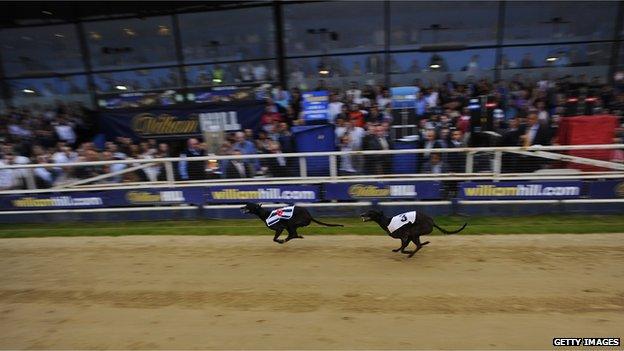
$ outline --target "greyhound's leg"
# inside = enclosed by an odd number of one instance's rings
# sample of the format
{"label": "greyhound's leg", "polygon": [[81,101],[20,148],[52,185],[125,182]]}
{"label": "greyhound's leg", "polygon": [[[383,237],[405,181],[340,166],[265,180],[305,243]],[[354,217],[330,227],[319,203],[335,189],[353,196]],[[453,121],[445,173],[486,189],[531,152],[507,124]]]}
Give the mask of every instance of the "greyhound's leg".
{"label": "greyhound's leg", "polygon": [[411,257],[424,246],[430,243],[428,242],[430,241],[426,241],[422,243],[420,241],[420,236],[416,236],[416,237],[415,241],[413,238],[412,240],[416,245],[417,246],[415,250],[410,253],[408,257]]}
{"label": "greyhound's leg", "polygon": [[403,252],[403,251],[407,246],[409,243],[409,239],[405,238],[402,238],[401,241],[401,247],[400,247],[391,251],[396,252],[400,251]]}
{"label": "greyhound's leg", "polygon": [[288,227],[287,230],[289,234],[287,238],[286,238],[284,242],[287,242],[291,240],[291,239],[300,238],[297,233],[296,231],[296,227]]}
{"label": "greyhound's leg", "polygon": [[279,237],[284,229],[279,229],[275,231],[275,235],[273,239],[273,241],[278,243],[283,244],[285,240],[279,239]]}

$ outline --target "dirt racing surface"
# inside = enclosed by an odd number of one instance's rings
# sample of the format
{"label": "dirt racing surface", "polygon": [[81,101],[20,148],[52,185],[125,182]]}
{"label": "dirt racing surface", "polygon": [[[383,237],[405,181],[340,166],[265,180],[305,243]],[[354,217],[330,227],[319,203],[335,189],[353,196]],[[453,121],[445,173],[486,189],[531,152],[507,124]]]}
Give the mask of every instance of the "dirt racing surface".
{"label": "dirt racing surface", "polygon": [[550,349],[553,337],[624,337],[624,234],[551,235],[439,236],[427,238],[432,242],[411,258],[390,251],[401,243],[385,236],[311,236],[279,246],[268,236],[134,237],[0,239],[0,348],[97,349],[425,349],[455,348],[472,349]]}

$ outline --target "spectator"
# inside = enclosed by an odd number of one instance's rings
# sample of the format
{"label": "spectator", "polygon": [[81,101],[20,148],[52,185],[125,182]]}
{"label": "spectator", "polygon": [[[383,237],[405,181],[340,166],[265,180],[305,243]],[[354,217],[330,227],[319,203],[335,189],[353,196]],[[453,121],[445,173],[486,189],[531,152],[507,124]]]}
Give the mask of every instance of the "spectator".
{"label": "spectator", "polygon": [[187,147],[180,155],[183,159],[178,164],[178,171],[181,180],[199,180],[205,178],[206,163],[203,161],[192,161],[187,159],[194,157],[200,157],[205,156],[205,151],[199,147],[199,142],[196,138],[192,138],[187,141]]}
{"label": "spectator", "polygon": [[[392,146],[390,139],[385,134],[384,126],[377,124],[372,126],[371,127],[371,133],[364,139],[363,146],[363,150],[390,150]],[[367,155],[365,158],[365,171],[369,174],[380,174],[391,173],[391,158],[386,155]]]}
{"label": "spectator", "polygon": [[[229,161],[226,170],[226,178],[230,179],[243,178],[248,178],[252,177],[252,173],[251,169],[247,166],[243,160],[239,159],[233,159]],[[234,156],[238,156],[242,155],[241,150],[234,149],[230,154]]]}

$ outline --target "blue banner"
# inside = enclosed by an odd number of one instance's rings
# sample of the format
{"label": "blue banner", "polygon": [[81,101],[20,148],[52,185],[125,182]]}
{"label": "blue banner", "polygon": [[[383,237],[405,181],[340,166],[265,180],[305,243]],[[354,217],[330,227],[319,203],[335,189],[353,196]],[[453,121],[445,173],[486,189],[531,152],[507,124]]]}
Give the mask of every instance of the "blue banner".
{"label": "blue banner", "polygon": [[260,202],[264,201],[271,202],[285,202],[289,203],[298,202],[315,202],[320,200],[320,190],[318,186],[310,185],[269,185],[247,186],[239,186],[234,185],[230,186],[216,186],[207,188],[206,201],[210,203],[229,203]]}
{"label": "blue banner", "polygon": [[32,210],[55,209],[67,209],[96,208],[107,207],[108,203],[108,194],[105,192],[68,192],[66,193],[49,193],[41,194],[9,195],[0,197],[0,209],[7,210]]}
{"label": "blue banner", "polygon": [[541,199],[567,199],[578,198],[582,195],[583,181],[519,181],[517,182],[461,182],[458,196],[460,199],[475,200],[518,200]]}
{"label": "blue banner", "polygon": [[437,181],[421,181],[419,182],[364,182],[342,183],[333,183],[325,185],[325,200],[349,200],[372,199],[412,199],[416,200],[435,199],[440,199],[441,195],[440,191],[441,187],[441,183]]}
{"label": "blue banner", "polygon": [[392,102],[392,109],[415,108],[415,103],[417,98],[417,94],[420,88],[413,86],[405,86],[403,87],[395,87],[391,88]]}
{"label": "blue banner", "polygon": [[624,198],[624,180],[620,179],[621,180],[617,180],[595,181],[589,183],[589,190],[588,194],[590,198],[595,199],[603,198],[607,199],[620,198]]}
{"label": "blue banner", "polygon": [[106,203],[110,207],[125,206],[164,205],[179,204],[202,205],[204,201],[204,187],[186,187],[184,188],[154,188],[123,190],[111,190],[107,192]]}
{"label": "blue banner", "polygon": [[312,92],[306,92],[302,94],[302,108],[304,117],[304,121],[309,121],[328,120],[328,114],[329,96],[328,91],[314,91]]}
{"label": "blue banner", "polygon": [[132,138],[136,140],[142,138],[181,139],[201,135],[203,129],[216,127],[228,131],[251,129],[257,132],[260,128],[260,121],[265,108],[263,102],[252,102],[223,103],[200,106],[195,106],[168,108],[158,108],[139,111],[104,111],[100,113],[100,129],[108,141],[120,136]]}

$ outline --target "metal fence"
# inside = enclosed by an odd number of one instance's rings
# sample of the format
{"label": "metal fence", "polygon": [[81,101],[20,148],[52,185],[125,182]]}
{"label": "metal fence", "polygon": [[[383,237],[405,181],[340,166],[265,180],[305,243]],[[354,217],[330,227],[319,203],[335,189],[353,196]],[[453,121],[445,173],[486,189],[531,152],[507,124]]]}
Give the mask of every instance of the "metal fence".
{"label": "metal fence", "polygon": [[67,163],[16,164],[0,166],[0,193],[7,194],[163,186],[195,186],[199,184],[316,184],[328,182],[344,182],[356,180],[417,180],[421,179],[449,181],[472,180],[589,179],[624,178],[624,144],[604,145],[538,146],[528,147],[446,148],[373,151],[343,151],[306,153],[235,155],[212,155],[197,157],[153,158],[129,159]]}

